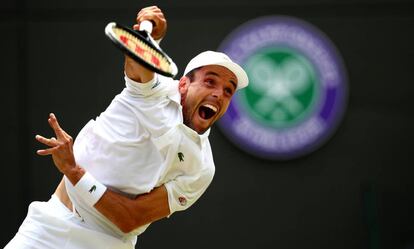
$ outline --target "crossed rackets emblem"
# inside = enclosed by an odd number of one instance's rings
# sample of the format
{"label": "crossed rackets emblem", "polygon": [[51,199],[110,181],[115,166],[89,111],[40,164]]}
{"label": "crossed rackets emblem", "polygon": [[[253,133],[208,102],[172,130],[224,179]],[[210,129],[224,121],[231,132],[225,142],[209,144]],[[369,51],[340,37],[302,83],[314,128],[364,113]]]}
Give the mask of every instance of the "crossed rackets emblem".
{"label": "crossed rackets emblem", "polygon": [[307,90],[308,90],[311,83],[309,74],[301,62],[295,59],[289,58],[280,63],[277,63],[271,59],[262,55],[251,60],[246,67],[249,72],[249,77],[252,82],[249,88],[261,97],[252,105],[256,112],[257,112],[264,116],[268,116],[273,120],[281,121],[286,120],[288,115],[296,116],[303,112],[306,107],[297,99],[297,95],[301,94]]}

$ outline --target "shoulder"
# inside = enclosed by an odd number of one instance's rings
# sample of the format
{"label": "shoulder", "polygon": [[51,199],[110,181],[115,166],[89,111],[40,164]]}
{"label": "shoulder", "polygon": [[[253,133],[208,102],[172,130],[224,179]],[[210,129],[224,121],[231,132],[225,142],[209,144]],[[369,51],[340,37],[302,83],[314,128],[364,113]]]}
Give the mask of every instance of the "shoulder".
{"label": "shoulder", "polygon": [[164,95],[168,95],[172,91],[178,92],[178,81],[161,75],[155,74],[153,79],[148,82],[144,83],[136,82],[125,76],[126,93],[132,96],[139,97],[158,97]]}

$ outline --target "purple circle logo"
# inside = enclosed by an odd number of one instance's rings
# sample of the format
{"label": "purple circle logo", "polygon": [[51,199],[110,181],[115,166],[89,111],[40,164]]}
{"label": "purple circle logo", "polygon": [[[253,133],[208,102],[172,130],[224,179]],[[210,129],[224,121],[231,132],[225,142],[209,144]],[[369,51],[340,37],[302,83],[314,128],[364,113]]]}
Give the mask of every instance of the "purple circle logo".
{"label": "purple circle logo", "polygon": [[262,158],[278,160],[284,160],[296,158],[313,152],[327,141],[336,129],[343,115],[347,100],[347,82],[346,71],[340,55],[329,38],[314,26],[300,19],[284,16],[274,16],[255,19],[244,24],[231,33],[222,43],[219,50],[225,53],[245,69],[249,77],[250,85],[239,91],[233,98],[227,112],[218,123],[220,128],[229,139],[244,151]]}

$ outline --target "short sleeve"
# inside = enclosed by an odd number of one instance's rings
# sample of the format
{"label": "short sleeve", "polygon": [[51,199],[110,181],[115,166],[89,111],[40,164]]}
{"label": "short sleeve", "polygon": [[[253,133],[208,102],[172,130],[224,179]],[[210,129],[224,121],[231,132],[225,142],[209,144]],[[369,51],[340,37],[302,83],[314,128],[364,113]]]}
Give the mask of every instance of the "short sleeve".
{"label": "short sleeve", "polygon": [[168,198],[170,210],[171,214],[177,211],[181,211],[186,209],[193,205],[201,196],[205,191],[210,184],[213,178],[214,174],[214,167],[210,167],[195,175],[181,175],[170,181],[165,184],[166,188],[168,192]]}

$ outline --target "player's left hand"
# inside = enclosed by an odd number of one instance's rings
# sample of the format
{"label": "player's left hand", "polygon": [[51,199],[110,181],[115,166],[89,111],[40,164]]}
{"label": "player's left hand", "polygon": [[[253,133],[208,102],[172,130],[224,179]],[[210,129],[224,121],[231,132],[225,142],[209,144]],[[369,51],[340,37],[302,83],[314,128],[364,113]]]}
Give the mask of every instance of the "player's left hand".
{"label": "player's left hand", "polygon": [[40,135],[36,135],[36,140],[45,145],[49,146],[49,148],[37,150],[37,154],[42,156],[51,155],[55,164],[59,171],[66,175],[68,173],[76,167],[76,163],[75,158],[73,152],[73,141],[72,137],[65,132],[60,126],[56,117],[53,113],[51,113],[48,120],[49,124],[54,131],[56,136],[51,138],[46,138]]}

